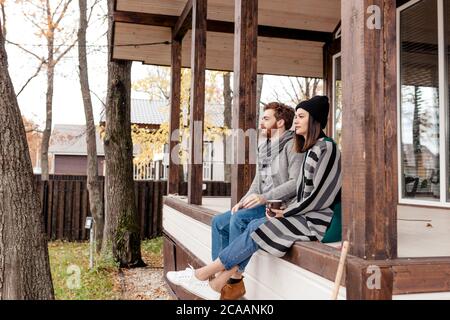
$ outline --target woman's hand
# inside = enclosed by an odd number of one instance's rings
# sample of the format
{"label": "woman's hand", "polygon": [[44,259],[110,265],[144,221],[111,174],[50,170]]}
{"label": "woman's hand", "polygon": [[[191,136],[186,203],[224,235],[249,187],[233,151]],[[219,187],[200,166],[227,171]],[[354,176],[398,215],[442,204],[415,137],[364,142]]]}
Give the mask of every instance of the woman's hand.
{"label": "woman's hand", "polygon": [[[266,215],[267,219],[277,218],[281,218],[284,217],[284,209],[270,209],[266,208]],[[275,214],[275,216],[272,215]]]}

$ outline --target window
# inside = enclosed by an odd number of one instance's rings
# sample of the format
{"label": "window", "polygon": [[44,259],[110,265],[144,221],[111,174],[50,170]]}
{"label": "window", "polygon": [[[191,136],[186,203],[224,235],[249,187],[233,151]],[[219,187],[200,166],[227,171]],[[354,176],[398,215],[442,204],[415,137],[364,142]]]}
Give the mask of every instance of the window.
{"label": "window", "polygon": [[448,152],[449,148],[447,127],[450,120],[448,116],[448,75],[450,71],[447,66],[449,57],[447,47],[450,28],[448,22],[449,9],[446,1],[442,0],[413,0],[398,8],[397,16],[398,20],[398,66],[399,150],[399,189],[401,202],[414,204],[449,205]]}
{"label": "window", "polygon": [[203,180],[212,180],[213,159],[213,142],[211,141],[205,141],[203,147]]}
{"label": "window", "polygon": [[168,178],[168,168],[169,170],[168,166],[163,164],[162,167],[162,175],[161,179],[163,180],[167,180]]}
{"label": "window", "polygon": [[334,105],[333,112],[333,138],[341,149],[342,135],[342,87],[341,64],[341,53],[337,53],[333,58],[333,107]]}
{"label": "window", "polygon": [[443,59],[444,63],[447,63],[446,71],[443,77],[445,80],[445,88],[443,88],[443,94],[445,95],[444,108],[442,111],[442,115],[447,121],[446,125],[443,129],[445,141],[444,146],[444,154],[445,170],[443,170],[444,174],[442,175],[446,182],[446,201],[450,202],[450,135],[450,102],[449,98],[450,94],[450,86],[449,82],[450,76],[450,52],[449,48],[450,42],[450,5],[448,1],[445,1],[444,6],[444,16],[443,18],[445,26],[444,37]]}

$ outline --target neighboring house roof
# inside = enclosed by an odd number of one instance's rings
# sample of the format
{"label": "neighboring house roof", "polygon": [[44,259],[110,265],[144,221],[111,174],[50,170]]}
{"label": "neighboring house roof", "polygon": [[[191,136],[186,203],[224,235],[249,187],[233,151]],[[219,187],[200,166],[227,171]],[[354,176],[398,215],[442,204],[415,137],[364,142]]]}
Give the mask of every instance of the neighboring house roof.
{"label": "neighboring house roof", "polygon": [[[158,125],[168,121],[169,117],[170,103],[166,101],[158,101],[146,99],[131,99],[131,124],[137,124]],[[214,126],[220,127],[224,127],[224,116],[223,114],[224,106],[219,104],[211,104],[205,106],[205,115]],[[106,114],[102,114],[100,122],[105,122]]]}
{"label": "neighboring house roof", "polygon": [[[86,125],[72,125],[56,124],[52,132],[51,137],[49,149],[49,153],[55,154],[78,155],[87,155],[86,130]],[[96,129],[96,135],[97,155],[104,156],[103,142],[100,138],[99,132]]]}
{"label": "neighboring house roof", "polygon": [[155,101],[144,99],[131,99],[131,123],[136,124],[154,124],[158,125],[164,122],[168,117],[169,108],[168,104],[162,101]]}
{"label": "neighboring house roof", "polygon": [[[56,124],[52,132],[49,149],[49,153],[53,154],[80,155],[87,155],[86,132],[86,125],[70,125]],[[169,106],[167,102],[163,101],[154,101],[146,99],[131,99],[131,120],[132,124],[142,124],[159,125],[169,119]],[[220,127],[224,127],[224,116],[223,114],[224,106],[219,104],[205,105],[205,117],[215,126]],[[104,156],[104,151],[103,142],[100,138],[98,130],[96,131],[97,151],[97,155]],[[133,151],[135,155],[138,153],[138,146],[134,146]],[[105,115],[103,113],[100,122],[105,122]]]}

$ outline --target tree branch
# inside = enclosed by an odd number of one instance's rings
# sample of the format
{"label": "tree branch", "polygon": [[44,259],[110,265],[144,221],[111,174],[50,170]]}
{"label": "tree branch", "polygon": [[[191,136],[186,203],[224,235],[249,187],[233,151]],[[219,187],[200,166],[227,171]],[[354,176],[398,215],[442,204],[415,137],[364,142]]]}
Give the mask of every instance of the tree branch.
{"label": "tree branch", "polygon": [[44,14],[46,10],[45,6],[41,6],[36,3],[34,2],[36,1],[27,1],[27,4],[29,4],[44,12]]}
{"label": "tree branch", "polygon": [[63,57],[73,48],[78,41],[78,39],[75,39],[73,43],[64,50],[55,60],[54,65],[58,64],[58,63],[61,59]]}
{"label": "tree branch", "polygon": [[54,11],[53,12],[51,19],[52,17],[52,21],[54,21],[55,16],[58,11],[60,8],[62,4],[65,0],[60,0],[60,1],[57,5]]}
{"label": "tree branch", "polygon": [[273,89],[272,94],[277,102],[281,103],[281,100],[280,100],[278,92],[275,90],[274,91]]}
{"label": "tree branch", "polygon": [[94,91],[90,89],[89,91],[101,102],[104,107],[105,108],[106,108],[106,104],[105,103]]}
{"label": "tree branch", "polygon": [[317,94],[317,89],[320,82],[320,80],[316,78],[315,77],[313,84],[313,96],[316,96]]}
{"label": "tree branch", "polygon": [[26,129],[25,131],[26,133],[30,133],[34,132],[42,134],[43,132],[43,130],[40,130],[36,128],[32,128],[30,129]]}
{"label": "tree branch", "polygon": [[32,25],[33,25],[38,29],[39,29],[41,33],[45,36],[46,36],[46,33],[44,29],[40,26],[39,25],[38,23],[31,18],[24,12],[23,11],[23,15],[25,19],[32,23]]}
{"label": "tree branch", "polygon": [[[297,93],[297,89],[296,89],[291,77],[289,77],[289,81],[291,85],[293,92],[294,92],[296,101],[293,102],[298,103],[301,101],[301,100],[298,94]],[[298,77],[297,80],[298,82]]]}
{"label": "tree branch", "polygon": [[46,8],[47,22],[50,28],[50,25],[49,24],[53,21],[52,18],[51,10],[50,5],[50,1],[48,0],[46,0]]}
{"label": "tree branch", "polygon": [[300,83],[300,78],[297,77],[296,80],[299,86],[300,92],[303,97],[307,96],[306,95],[306,89],[304,89],[304,88],[301,82]]}
{"label": "tree branch", "polygon": [[87,27],[89,27],[89,23],[92,16],[92,14],[96,5],[98,4],[100,0],[95,0],[95,1],[92,5],[89,10],[89,12],[87,20]]}
{"label": "tree branch", "polygon": [[42,61],[36,71],[26,82],[19,91],[16,96],[17,97],[19,96],[26,87],[31,81],[33,79],[39,74],[45,62],[43,61]]}
{"label": "tree branch", "polygon": [[46,63],[46,59],[44,57],[40,57],[36,54],[29,50],[21,46],[21,45],[11,41],[7,40],[5,41],[8,43],[16,46],[27,53],[31,55],[37,59],[41,62],[42,62]]}
{"label": "tree branch", "polygon": [[57,27],[62,19],[65,15],[66,11],[67,11],[68,7],[72,1],[73,0],[67,0],[67,2],[66,2],[60,15],[54,24],[55,28]]}

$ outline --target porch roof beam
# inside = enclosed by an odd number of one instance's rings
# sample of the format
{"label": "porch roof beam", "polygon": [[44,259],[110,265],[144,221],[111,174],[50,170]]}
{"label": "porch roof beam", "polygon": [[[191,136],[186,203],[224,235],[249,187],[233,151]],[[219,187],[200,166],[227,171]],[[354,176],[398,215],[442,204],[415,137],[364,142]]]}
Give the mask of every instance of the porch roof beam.
{"label": "porch roof beam", "polygon": [[[263,25],[258,25],[258,37],[268,37],[282,39],[319,42],[325,43],[332,40],[333,34],[332,32],[328,32],[309,30],[278,27]],[[168,15],[154,14],[136,12],[120,11],[116,11],[114,14],[114,21],[116,22],[137,24],[153,26],[170,27],[175,29],[177,24],[182,20],[183,13],[180,17]],[[212,32],[225,33],[234,34],[234,23],[225,21],[213,20],[207,20],[207,31]],[[191,24],[186,21],[187,27],[186,32],[191,28]]]}
{"label": "porch roof beam", "polygon": [[185,35],[187,32],[192,26],[192,18],[193,2],[192,0],[188,0],[185,7],[184,8],[182,13],[178,19],[173,29],[173,39],[180,40],[182,40]]}

